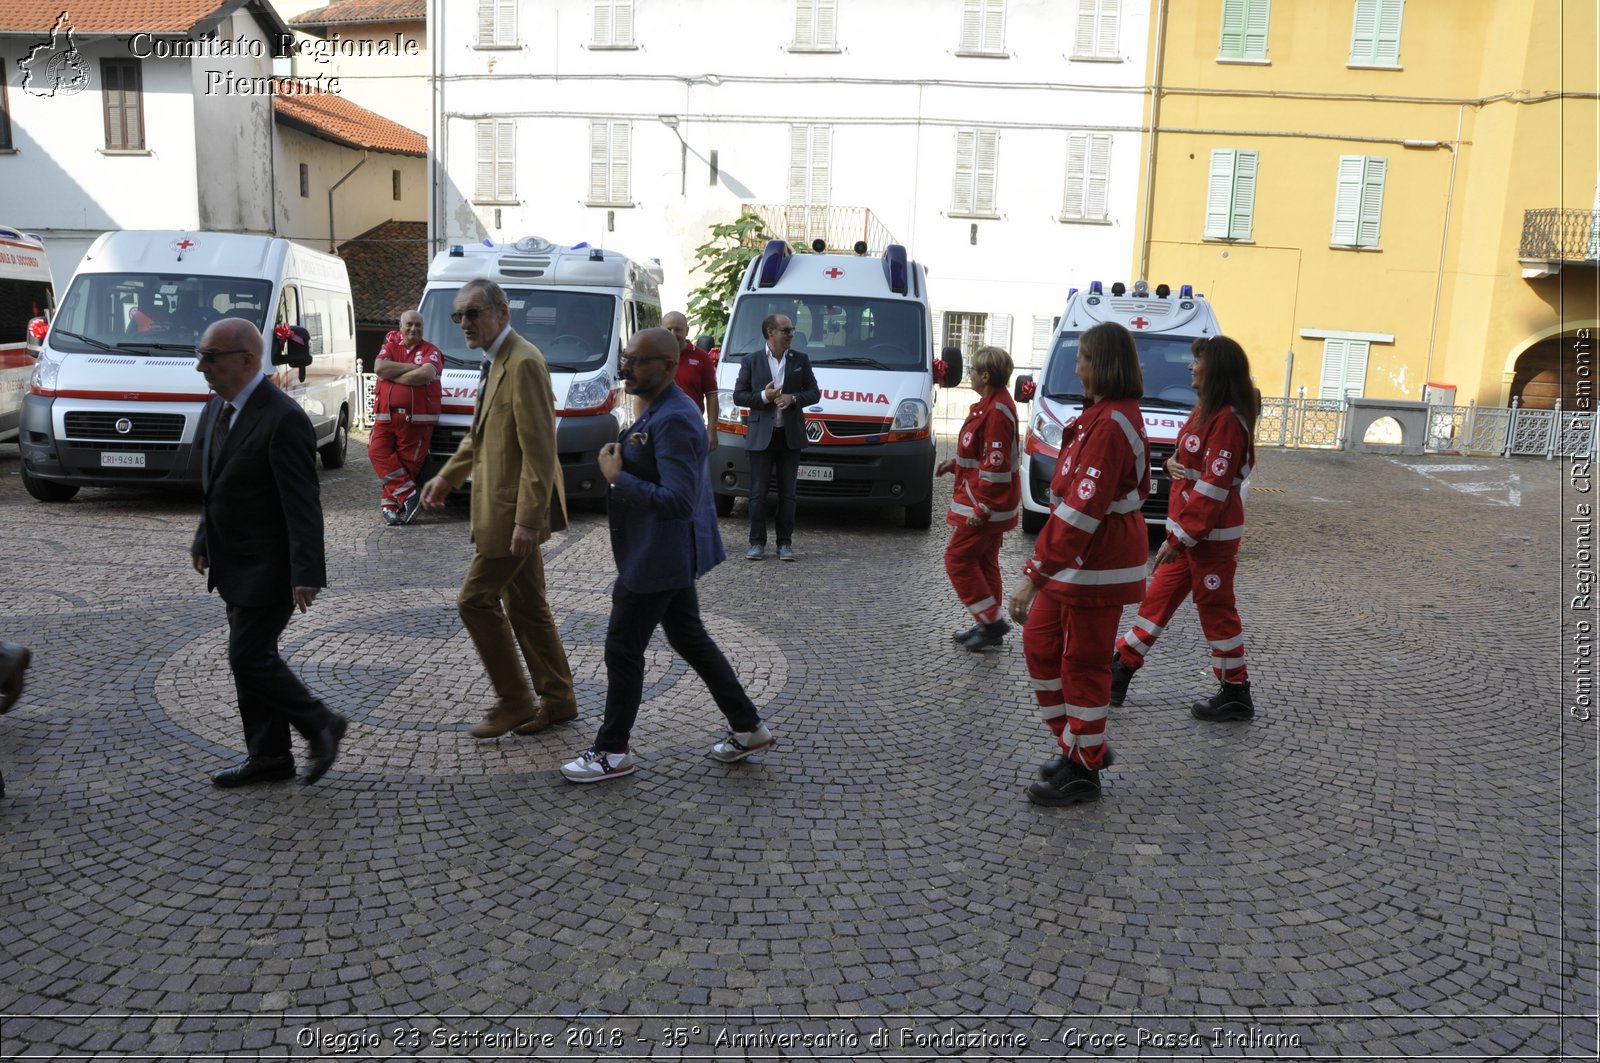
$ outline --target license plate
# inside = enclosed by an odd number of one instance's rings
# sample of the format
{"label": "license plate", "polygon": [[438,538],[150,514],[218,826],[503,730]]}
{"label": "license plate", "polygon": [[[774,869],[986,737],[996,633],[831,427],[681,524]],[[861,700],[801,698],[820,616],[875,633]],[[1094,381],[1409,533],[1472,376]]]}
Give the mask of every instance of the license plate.
{"label": "license plate", "polygon": [[801,465],[798,469],[797,479],[811,481],[832,481],[834,477],[834,471],[832,467]]}
{"label": "license plate", "polygon": [[146,455],[141,452],[102,452],[100,463],[102,467],[141,468],[146,467]]}
{"label": "license plate", "polygon": [[1150,476],[1150,487],[1149,494],[1152,496],[1158,496],[1160,493],[1161,482],[1153,470]]}

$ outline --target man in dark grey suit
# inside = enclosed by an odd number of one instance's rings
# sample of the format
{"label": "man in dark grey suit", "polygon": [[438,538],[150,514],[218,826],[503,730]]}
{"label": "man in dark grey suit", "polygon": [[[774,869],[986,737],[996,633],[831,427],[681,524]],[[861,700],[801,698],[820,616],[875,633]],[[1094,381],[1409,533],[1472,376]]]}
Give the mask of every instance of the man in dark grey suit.
{"label": "man in dark grey suit", "polygon": [[282,659],[277,644],[295,608],[305,612],[326,583],[322,513],[314,461],[315,435],[305,412],[262,373],[263,337],[249,321],[228,317],[209,326],[202,337],[196,366],[216,394],[202,417],[208,427],[202,462],[203,510],[191,550],[193,568],[207,577],[207,588],[217,590],[227,606],[229,664],[234,676],[248,759],[212,777],[218,787],[234,787],[294,777],[289,731],[291,725],[309,742],[309,763],[302,783],[315,783],[333,764],[348,722],[310,693]]}
{"label": "man in dark grey suit", "polygon": [[783,314],[771,314],[762,322],[765,349],[745,355],[734,388],[734,403],[749,408],[746,439],[751,474],[749,560],[761,560],[765,554],[768,493],[776,470],[779,501],[776,522],[777,553],[780,560],[795,561],[792,544],[799,459],[805,443],[804,408],[820,401],[820,391],[807,354],[790,349],[795,331],[792,321]]}

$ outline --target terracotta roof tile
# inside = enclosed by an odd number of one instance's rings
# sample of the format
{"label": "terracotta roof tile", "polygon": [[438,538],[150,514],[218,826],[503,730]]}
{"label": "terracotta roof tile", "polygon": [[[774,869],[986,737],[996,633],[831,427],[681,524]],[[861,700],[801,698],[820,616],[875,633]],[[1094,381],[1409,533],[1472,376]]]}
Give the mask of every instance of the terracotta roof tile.
{"label": "terracotta roof tile", "polygon": [[0,0],[0,32],[28,32],[49,33],[64,12],[71,28],[78,32],[93,33],[150,31],[158,33],[177,32],[185,33],[227,5],[225,0],[65,0]]}
{"label": "terracotta roof tile", "polygon": [[289,20],[290,25],[296,27],[311,27],[360,23],[424,22],[426,18],[426,0],[337,0],[325,6],[308,11]]}
{"label": "terracotta roof tile", "polygon": [[426,139],[422,134],[350,102],[339,95],[323,91],[288,92],[281,83],[278,94],[273,97],[274,111],[279,122],[329,140],[349,146],[403,155],[425,156],[427,151]]}
{"label": "terracotta roof tile", "polygon": [[426,222],[390,220],[342,244],[337,251],[347,264],[358,323],[366,326],[394,328],[401,312],[417,307],[426,279],[429,259]]}

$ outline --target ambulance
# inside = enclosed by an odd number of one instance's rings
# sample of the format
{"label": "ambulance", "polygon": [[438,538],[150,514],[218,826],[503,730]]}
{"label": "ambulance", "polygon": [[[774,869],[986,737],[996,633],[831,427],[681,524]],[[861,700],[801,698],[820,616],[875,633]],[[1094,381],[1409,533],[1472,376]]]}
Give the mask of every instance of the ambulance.
{"label": "ambulance", "polygon": [[1133,334],[1140,358],[1145,390],[1140,405],[1150,449],[1151,492],[1142,510],[1148,526],[1164,527],[1171,487],[1164,465],[1175,449],[1177,435],[1197,400],[1188,369],[1193,339],[1218,335],[1220,330],[1210,303],[1185,283],[1175,295],[1165,283],[1151,291],[1143,279],[1130,288],[1118,281],[1107,291],[1099,280],[1091,283],[1087,291],[1072,289],[1036,382],[1030,375],[1016,378],[1014,396],[1022,401],[1030,383],[1036,385],[1024,440],[1022,529],[1030,533],[1042,530],[1051,510],[1050,487],[1064,430],[1081,414],[1083,397],[1075,370],[1079,338],[1086,329],[1105,321],[1118,322]]}
{"label": "ambulance", "polygon": [[[229,316],[247,319],[263,333],[263,368],[309,415],[324,468],[343,466],[357,393],[354,313],[350,285],[343,260],[279,238],[231,233],[128,229],[101,234],[81,260],[46,334],[24,398],[19,440],[24,488],[41,502],[69,501],[82,486],[197,487],[200,481],[202,411],[211,393],[197,366],[196,345],[210,323]],[[300,368],[272,361],[276,326],[298,326],[307,332],[311,364]]]}
{"label": "ambulance", "polygon": [[549,369],[557,410],[557,449],[568,499],[603,498],[608,484],[599,471],[598,451],[632,421],[632,404],[622,390],[617,368],[621,349],[635,331],[660,326],[662,270],[658,262],[642,263],[615,251],[579,244],[565,247],[535,236],[493,247],[455,245],[433,258],[419,308],[424,318],[424,337],[440,348],[444,356],[441,415],[430,444],[430,464],[436,466],[451,457],[470,428],[483,354],[466,347],[460,328],[449,320],[460,287],[472,279],[491,279],[505,290],[510,310],[510,327],[541,350]]}
{"label": "ambulance", "polygon": [[[751,477],[744,441],[749,410],[733,403],[733,392],[744,358],[764,356],[763,320],[774,313],[788,316],[796,328],[791,349],[808,354],[821,392],[820,401],[805,410],[807,444],[800,455],[797,498],[832,503],[903,507],[905,527],[924,530],[932,524],[936,441],[931,422],[935,366],[934,341],[925,270],[899,245],[889,244],[881,257],[868,257],[866,243],[855,244],[856,255],[823,253],[822,241],[816,241],[813,254],[798,253],[784,241],[774,239],[748,267],[736,294],[718,365],[718,441],[710,460],[717,512],[727,517],[736,497],[749,497]],[[959,359],[952,359],[940,383],[950,386],[962,379]]]}
{"label": "ambulance", "polygon": [[23,398],[54,307],[53,281],[41,238],[10,227],[0,226],[0,442],[17,436]]}

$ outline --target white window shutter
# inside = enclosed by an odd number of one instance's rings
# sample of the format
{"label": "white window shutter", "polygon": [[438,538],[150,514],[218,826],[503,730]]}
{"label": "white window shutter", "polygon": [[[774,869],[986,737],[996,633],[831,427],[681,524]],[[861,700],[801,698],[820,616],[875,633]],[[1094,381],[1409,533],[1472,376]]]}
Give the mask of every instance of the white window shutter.
{"label": "white window shutter", "polygon": [[976,157],[976,132],[969,130],[958,130],[956,136],[956,160],[952,206],[952,213],[971,213],[974,209],[973,202],[974,172]]}
{"label": "white window shutter", "polygon": [[1004,51],[1004,0],[986,0],[983,19],[982,51],[989,53],[996,53]]}
{"label": "white window shutter", "polygon": [[1120,16],[1120,0],[1101,0],[1101,9],[1095,44],[1095,55],[1102,57],[1115,57],[1118,53],[1118,40]]}
{"label": "white window shutter", "polygon": [[998,132],[981,130],[977,135],[977,155],[974,185],[974,211],[983,214],[993,214],[996,210],[997,151]]}
{"label": "white window shutter", "polygon": [[986,315],[984,344],[1000,348],[1010,353],[1011,335],[1011,315],[999,313],[990,313]]}
{"label": "white window shutter", "polygon": [[811,126],[810,162],[807,203],[812,206],[825,206],[829,201],[831,178],[831,126],[825,125]]}
{"label": "white window shutter", "polygon": [[1100,220],[1108,217],[1109,176],[1109,158],[1112,138],[1106,134],[1097,134],[1089,137],[1084,215],[1086,219]]}
{"label": "white window shutter", "polygon": [[1378,246],[1386,170],[1386,157],[1366,157],[1361,191],[1359,223],[1356,242],[1361,246]]}
{"label": "white window shutter", "polygon": [[810,48],[816,45],[816,0],[796,0],[794,40],[794,46],[801,48]]}
{"label": "white window shutter", "polygon": [[609,198],[609,123],[599,120],[590,122],[590,181],[589,200],[593,202],[606,202]]}
{"label": "white window shutter", "polygon": [[1042,365],[1045,357],[1048,353],[1055,326],[1053,317],[1046,317],[1034,316],[1032,320],[1032,352],[1033,356],[1032,365],[1037,366]]}
{"label": "white window shutter", "polygon": [[497,0],[497,10],[495,40],[496,45],[515,45],[517,41],[517,0]]}
{"label": "white window shutter", "polygon": [[1343,398],[1347,349],[1348,341],[1331,337],[1324,340],[1324,356],[1319,384],[1318,399],[1323,400],[1331,400]]}
{"label": "white window shutter", "polygon": [[481,47],[496,44],[496,29],[497,25],[496,10],[498,0],[479,0],[478,7],[478,25],[477,42]]}
{"label": "white window shutter", "polygon": [[612,37],[610,43],[617,45],[631,45],[633,41],[633,0],[612,0]]}
{"label": "white window shutter", "polygon": [[1346,340],[1345,364],[1341,392],[1338,398],[1362,397],[1364,393],[1364,382],[1370,346],[1370,342],[1365,340]]}
{"label": "white window shutter", "polygon": [[1331,243],[1340,246],[1353,246],[1357,244],[1364,179],[1364,156],[1340,156],[1338,165],[1334,220]]}
{"label": "white window shutter", "polygon": [[1350,59],[1351,64],[1369,64],[1375,61],[1377,37],[1379,0],[1355,0]]}
{"label": "white window shutter", "polygon": [[1088,134],[1071,134],[1068,139],[1063,218],[1085,218],[1087,188]]}
{"label": "white window shutter", "polygon": [[511,120],[500,120],[495,123],[495,155],[496,159],[495,188],[495,199],[509,202],[516,200],[515,181],[515,122]]}
{"label": "white window shutter", "polygon": [[1380,0],[1376,24],[1373,62],[1383,65],[1398,65],[1401,28],[1403,17],[1404,0]]}
{"label": "white window shutter", "polygon": [[1229,236],[1233,197],[1233,178],[1235,166],[1235,152],[1230,149],[1214,149],[1211,154],[1210,170],[1206,206],[1204,237],[1212,239],[1225,239]]}
{"label": "white window shutter", "polygon": [[813,46],[819,49],[833,49],[837,47],[836,38],[836,10],[837,0],[815,0],[815,32]]}
{"label": "white window shutter", "polygon": [[808,200],[809,157],[810,127],[805,125],[790,125],[791,153],[789,171],[789,192],[788,201],[792,204],[805,204]]}
{"label": "white window shutter", "polygon": [[1235,165],[1233,195],[1229,223],[1229,236],[1234,239],[1247,240],[1251,239],[1253,228],[1253,203],[1259,153],[1252,151],[1237,151],[1235,157]]}
{"label": "white window shutter", "polygon": [[1236,58],[1243,57],[1245,53],[1245,25],[1247,0],[1223,0],[1222,19],[1219,52],[1220,57]]}
{"label": "white window shutter", "polygon": [[482,200],[498,198],[496,194],[496,122],[486,120],[475,122],[476,140],[476,169],[475,198]]}
{"label": "white window shutter", "polygon": [[1096,38],[1098,7],[1098,0],[1078,0],[1078,8],[1076,16],[1072,54],[1076,57],[1090,57],[1096,54]]}
{"label": "white window shutter", "polygon": [[984,0],[963,0],[958,50],[964,52],[976,52],[981,50]]}
{"label": "white window shutter", "polygon": [[593,0],[593,15],[592,44],[597,45],[606,45],[611,43],[612,30],[611,11],[611,0]]}
{"label": "white window shutter", "polygon": [[1250,58],[1266,59],[1270,17],[1270,0],[1247,0],[1247,9],[1244,20],[1243,55]]}
{"label": "white window shutter", "polygon": [[609,201],[616,203],[631,203],[631,122],[619,121],[611,124]]}

